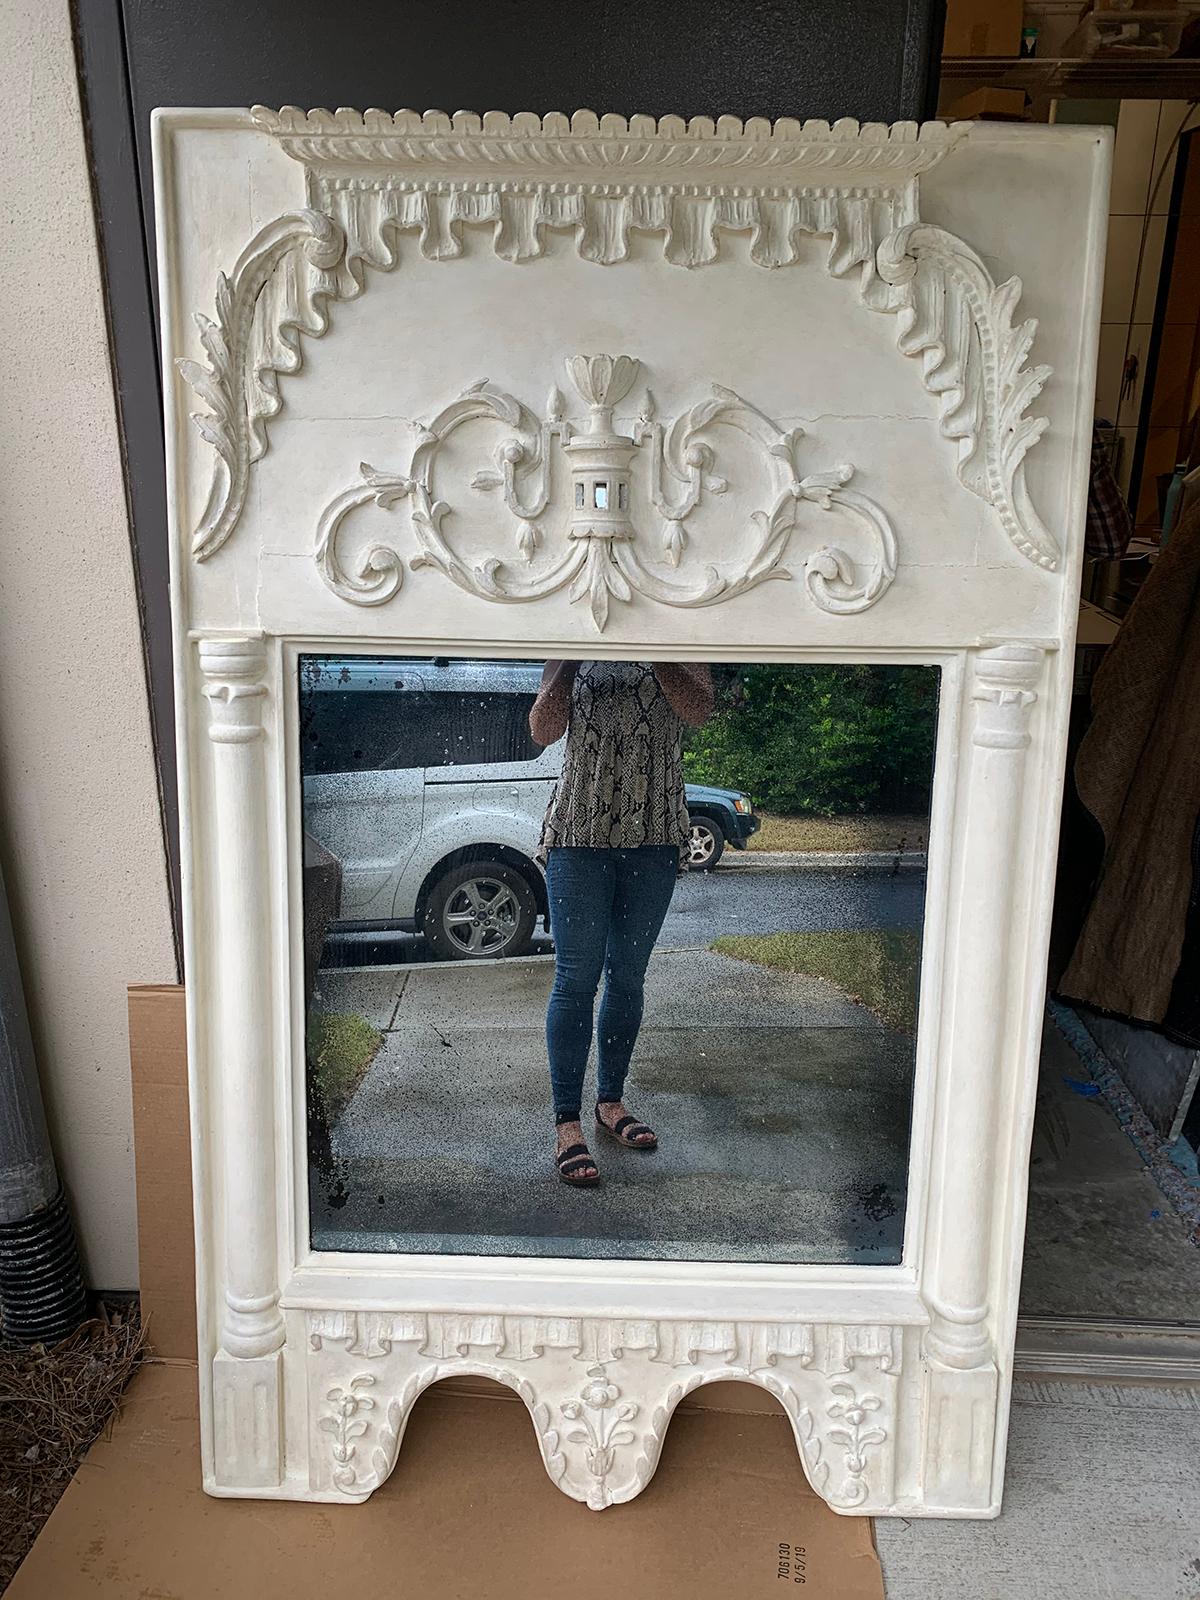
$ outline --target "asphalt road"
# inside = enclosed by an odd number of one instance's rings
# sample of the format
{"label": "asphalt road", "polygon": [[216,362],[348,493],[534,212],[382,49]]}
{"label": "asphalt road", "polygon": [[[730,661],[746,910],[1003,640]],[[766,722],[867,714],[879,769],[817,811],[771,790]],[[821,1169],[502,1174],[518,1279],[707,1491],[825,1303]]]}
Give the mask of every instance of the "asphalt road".
{"label": "asphalt road", "polygon": [[[708,873],[690,873],[680,878],[657,945],[665,949],[707,947],[719,934],[814,930],[861,930],[873,927],[892,929],[919,927],[923,913],[925,873],[908,867],[894,873],[890,866],[868,870],[772,864],[739,858]],[[322,963],[323,968],[405,965],[432,959],[425,939],[415,934],[374,932],[338,936],[327,944]],[[554,946],[539,929],[531,954],[550,953]]]}

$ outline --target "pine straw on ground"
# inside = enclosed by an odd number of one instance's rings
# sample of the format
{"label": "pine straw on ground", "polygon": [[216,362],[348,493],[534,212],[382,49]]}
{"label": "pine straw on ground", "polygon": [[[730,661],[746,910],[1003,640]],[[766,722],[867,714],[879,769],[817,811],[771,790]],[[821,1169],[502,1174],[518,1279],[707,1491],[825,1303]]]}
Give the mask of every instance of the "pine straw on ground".
{"label": "pine straw on ground", "polygon": [[142,1357],[145,1336],[135,1306],[99,1304],[97,1315],[55,1346],[0,1346],[0,1593],[7,1586],[91,1443],[109,1430],[119,1408],[121,1395]]}

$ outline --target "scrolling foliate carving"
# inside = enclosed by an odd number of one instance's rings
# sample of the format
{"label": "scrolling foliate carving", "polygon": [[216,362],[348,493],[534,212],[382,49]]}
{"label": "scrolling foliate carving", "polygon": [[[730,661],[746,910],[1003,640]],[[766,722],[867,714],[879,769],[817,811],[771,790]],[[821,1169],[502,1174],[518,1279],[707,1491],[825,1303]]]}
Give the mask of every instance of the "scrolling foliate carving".
{"label": "scrolling foliate carving", "polygon": [[[192,553],[202,561],[219,549],[241,519],[251,468],[267,448],[266,422],[280,410],[277,376],[301,365],[300,332],[319,337],[328,327],[323,301],[357,297],[367,272],[396,266],[396,235],[414,231],[428,260],[460,257],[463,226],[490,226],[495,254],[512,263],[540,256],[546,228],[573,230],[580,256],[602,266],[626,260],[633,235],[658,234],[668,263],[692,269],[718,260],[725,232],[748,233],[750,262],[768,269],[800,263],[804,235],[829,237],[826,270],[835,277],[857,274],[864,304],[900,316],[899,349],[920,361],[923,385],[940,402],[942,431],[958,445],[960,480],[994,507],[1015,547],[1041,567],[1055,568],[1060,548],[1030,502],[1023,465],[1046,423],[1024,415],[1051,373],[1046,366],[1025,367],[1037,324],[1012,322],[1022,285],[1015,276],[996,286],[979,257],[962,240],[920,221],[918,179],[970,135],[963,125],[872,124],[716,119],[533,115],[299,111],[255,108],[255,123],[306,168],[311,206],[271,221],[247,246],[229,277],[218,278],[215,321],[196,316],[208,364],[178,358],[180,372],[211,409],[194,420],[219,459]],[[388,598],[401,575],[387,563],[375,573],[377,595]]]}
{"label": "scrolling foliate carving", "polygon": [[[768,579],[792,577],[782,559],[805,503],[844,515],[866,538],[869,555],[857,562],[841,545],[823,544],[805,560],[805,583],[813,604],[830,613],[861,612],[879,600],[896,576],[896,541],[889,517],[875,501],[847,486],[856,471],[848,463],[804,476],[798,460],[803,429],[784,429],[731,390],[714,384],[711,396],[666,424],[658,422],[649,390],[630,435],[614,431],[613,411],[638,379],[639,362],[627,356],[568,356],[565,367],[589,414],[582,427],[565,418],[562,395],[552,387],[543,419],[514,397],[481,379],[420,429],[408,473],[384,472],[363,463],[361,480],[337,494],[319,518],[315,552],[319,572],[334,593],[357,604],[378,605],[392,598],[402,586],[403,564],[399,551],[376,541],[350,567],[339,552],[347,514],[370,502],[388,507],[408,498],[418,548],[409,565],[434,567],[469,594],[494,601],[534,601],[568,586],[571,601],[586,600],[597,631],[606,627],[611,599],[629,602],[634,592],[672,607],[701,607],[729,599]],[[516,562],[528,565],[551,536],[550,519],[566,520],[564,548],[529,576],[500,554],[470,563],[458,554],[444,524],[455,508],[433,490],[437,458],[442,445],[464,424],[486,418],[510,429],[469,482],[474,492],[498,492],[512,517]],[[690,582],[665,574],[686,565],[688,521],[708,497],[726,494],[728,481],[716,471],[722,431],[730,429],[751,442],[762,465],[765,506],[750,513],[748,536],[723,568],[709,562]],[[643,558],[643,495],[662,519],[657,569]],[[555,503],[556,478],[567,495]]]}

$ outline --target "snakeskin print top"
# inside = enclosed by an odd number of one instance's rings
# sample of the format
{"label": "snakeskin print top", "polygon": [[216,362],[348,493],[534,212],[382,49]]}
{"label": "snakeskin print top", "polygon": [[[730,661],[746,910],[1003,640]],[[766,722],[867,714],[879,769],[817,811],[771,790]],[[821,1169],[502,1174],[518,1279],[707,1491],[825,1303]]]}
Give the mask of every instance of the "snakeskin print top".
{"label": "snakeskin print top", "polygon": [[653,844],[674,844],[685,854],[689,831],[681,757],[682,720],[669,703],[650,664],[615,661],[582,662],[573,680],[563,767],[550,797],[536,857],[544,866],[548,850],[557,846],[628,848]]}

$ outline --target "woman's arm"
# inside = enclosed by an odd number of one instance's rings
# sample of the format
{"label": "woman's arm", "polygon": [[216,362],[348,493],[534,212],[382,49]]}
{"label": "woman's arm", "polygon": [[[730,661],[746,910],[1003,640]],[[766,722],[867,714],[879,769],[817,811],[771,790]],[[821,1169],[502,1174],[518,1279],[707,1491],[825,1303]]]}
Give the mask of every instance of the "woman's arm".
{"label": "woman's arm", "polygon": [[569,718],[572,686],[579,663],[575,661],[546,660],[541,683],[529,715],[529,724],[532,737],[539,745],[546,747],[556,742],[566,731]]}
{"label": "woman's arm", "polygon": [[669,703],[683,721],[693,727],[700,727],[712,714],[714,703],[714,692],[710,669],[705,663],[656,663],[654,667],[655,674]]}

